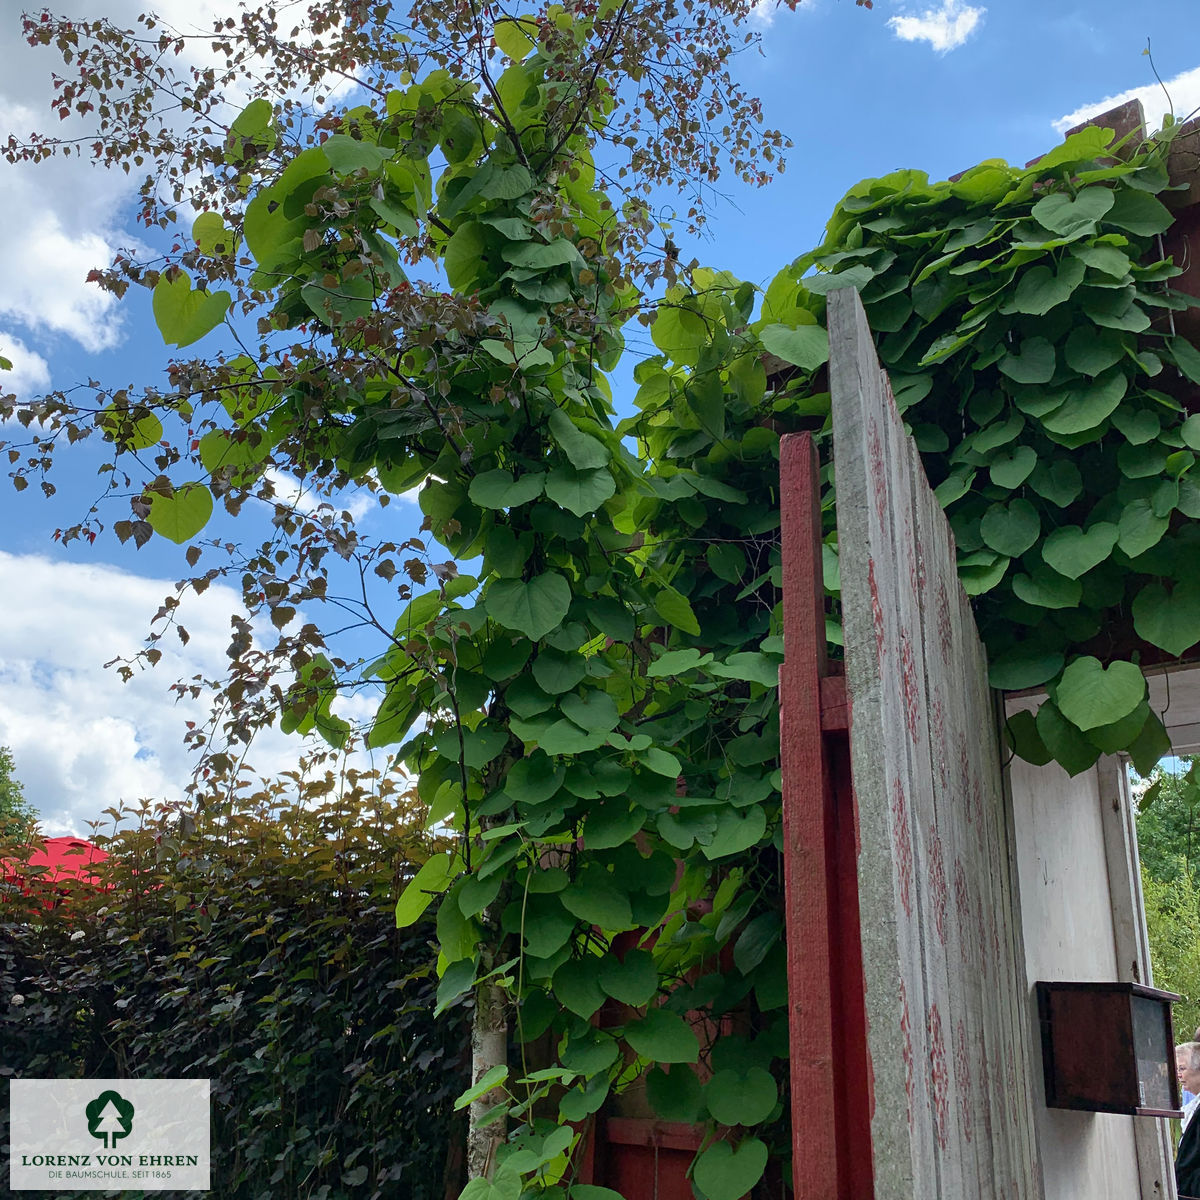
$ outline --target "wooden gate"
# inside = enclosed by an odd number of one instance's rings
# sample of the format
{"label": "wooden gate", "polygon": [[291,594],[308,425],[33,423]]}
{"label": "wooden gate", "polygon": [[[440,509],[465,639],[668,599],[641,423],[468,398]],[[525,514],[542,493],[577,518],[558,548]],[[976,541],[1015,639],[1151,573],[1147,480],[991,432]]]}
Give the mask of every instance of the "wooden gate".
{"label": "wooden gate", "polygon": [[1021,1200],[1040,1196],[1034,1139],[1031,1057],[1011,810],[1003,784],[996,718],[982,647],[958,578],[951,534],[898,414],[855,291],[830,294],[831,378],[845,654],[845,688],[822,661],[823,627],[813,454],[807,438],[784,439],[783,476],[786,664],[781,678],[791,1020],[795,1194],[803,1200],[958,1200],[969,1197]]}

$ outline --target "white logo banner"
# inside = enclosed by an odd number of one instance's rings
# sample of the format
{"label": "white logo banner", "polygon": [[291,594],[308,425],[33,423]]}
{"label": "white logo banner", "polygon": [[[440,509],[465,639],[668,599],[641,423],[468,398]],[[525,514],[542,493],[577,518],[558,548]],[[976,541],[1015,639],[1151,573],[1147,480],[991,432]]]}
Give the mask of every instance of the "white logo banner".
{"label": "white logo banner", "polygon": [[72,1191],[175,1190],[207,1191],[210,1184],[209,1080],[205,1079],[142,1080],[138,1079],[101,1079],[79,1080],[15,1079],[10,1081],[10,1188],[14,1190]]}

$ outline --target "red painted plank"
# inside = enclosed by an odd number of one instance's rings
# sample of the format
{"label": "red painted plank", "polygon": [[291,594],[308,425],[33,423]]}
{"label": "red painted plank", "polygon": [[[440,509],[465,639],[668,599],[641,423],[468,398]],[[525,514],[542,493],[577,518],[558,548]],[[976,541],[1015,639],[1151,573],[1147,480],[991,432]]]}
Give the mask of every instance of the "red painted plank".
{"label": "red painted plank", "polygon": [[827,674],[817,454],[810,435],[784,436],[781,448],[781,499],[785,658],[780,674],[780,709],[791,1082],[793,1175],[795,1200],[833,1200],[841,1197],[834,1078],[842,1065],[835,1060],[833,997],[834,981],[829,951],[831,880],[829,872],[829,782],[823,746],[821,680]]}

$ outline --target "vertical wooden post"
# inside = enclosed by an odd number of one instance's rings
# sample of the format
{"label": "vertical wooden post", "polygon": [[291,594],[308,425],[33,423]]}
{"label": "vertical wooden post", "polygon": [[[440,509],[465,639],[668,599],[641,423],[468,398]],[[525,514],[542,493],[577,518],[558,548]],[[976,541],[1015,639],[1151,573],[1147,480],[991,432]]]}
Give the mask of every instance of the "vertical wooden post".
{"label": "vertical wooden post", "polygon": [[785,895],[787,936],[794,1193],[798,1200],[866,1200],[871,1194],[870,1093],[858,913],[856,821],[846,739],[847,716],[842,679],[829,676],[826,645],[818,456],[810,435],[785,436],[780,455],[785,658],[780,677]]}

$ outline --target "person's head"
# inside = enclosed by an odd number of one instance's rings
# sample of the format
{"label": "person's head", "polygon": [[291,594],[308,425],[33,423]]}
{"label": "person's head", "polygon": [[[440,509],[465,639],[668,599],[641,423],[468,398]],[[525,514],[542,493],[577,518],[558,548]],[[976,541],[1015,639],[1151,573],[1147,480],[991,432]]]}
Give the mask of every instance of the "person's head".
{"label": "person's head", "polygon": [[1181,1044],[1175,1047],[1177,1075],[1181,1084],[1185,1089],[1193,1094],[1200,1094],[1200,1042],[1194,1041]]}

